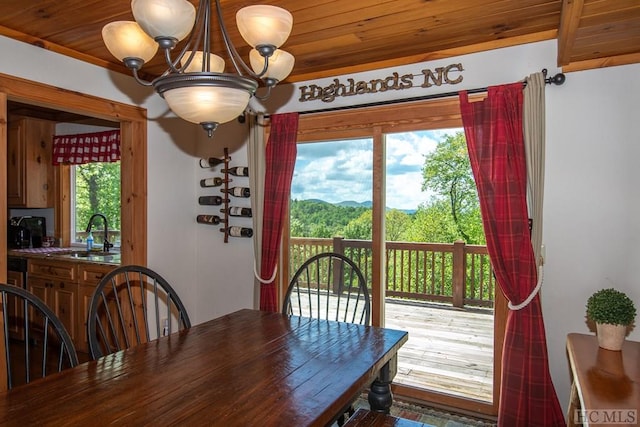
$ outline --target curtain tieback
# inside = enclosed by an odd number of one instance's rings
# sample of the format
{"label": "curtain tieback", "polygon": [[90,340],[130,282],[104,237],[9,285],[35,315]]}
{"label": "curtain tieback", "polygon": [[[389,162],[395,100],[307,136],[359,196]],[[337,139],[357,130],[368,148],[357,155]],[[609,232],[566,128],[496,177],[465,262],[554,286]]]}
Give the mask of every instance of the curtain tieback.
{"label": "curtain tieback", "polygon": [[521,310],[527,306],[533,299],[538,293],[540,289],[543,282],[544,271],[542,265],[540,265],[539,268],[538,281],[536,286],[527,298],[520,304],[514,305],[509,301],[508,304],[508,308],[513,311]]}
{"label": "curtain tieback", "polygon": [[265,284],[269,284],[273,282],[276,276],[277,270],[277,264],[274,268],[274,271],[270,279],[265,280],[261,278],[261,277],[258,273],[256,268],[255,259],[254,260],[254,275],[255,277],[260,283]]}

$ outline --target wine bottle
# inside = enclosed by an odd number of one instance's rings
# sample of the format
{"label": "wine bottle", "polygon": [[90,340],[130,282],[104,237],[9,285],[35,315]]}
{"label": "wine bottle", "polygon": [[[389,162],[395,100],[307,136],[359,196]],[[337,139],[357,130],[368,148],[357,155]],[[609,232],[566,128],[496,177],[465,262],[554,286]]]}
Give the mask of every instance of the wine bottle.
{"label": "wine bottle", "polygon": [[221,189],[221,191],[225,193],[230,194],[236,197],[246,197],[244,198],[250,197],[250,189],[247,187],[234,187],[226,189]]}
{"label": "wine bottle", "polygon": [[215,215],[197,215],[196,219],[198,223],[215,225],[220,223],[221,222],[221,218],[219,216]]}
{"label": "wine bottle", "polygon": [[227,173],[231,175],[238,176],[243,176],[247,177],[249,176],[249,172],[248,167],[232,167],[228,169],[222,169],[222,173]]}
{"label": "wine bottle", "polygon": [[244,217],[252,217],[252,212],[251,208],[241,207],[231,207],[227,209],[220,209],[221,212],[226,213],[231,216]]}
{"label": "wine bottle", "polygon": [[[214,167],[220,164],[223,164],[225,160],[224,158],[210,157],[208,158],[200,158],[199,163],[201,168],[207,168]],[[228,160],[232,160],[229,157]]]}
{"label": "wine bottle", "polygon": [[224,182],[222,178],[218,177],[211,177],[213,178],[209,178],[200,180],[200,186],[203,187],[213,187],[220,186]]}
{"label": "wine bottle", "polygon": [[226,231],[228,235],[232,236],[233,237],[252,237],[254,231],[250,228],[236,226],[232,226],[225,229],[225,228],[220,229],[220,231],[224,232]]}
{"label": "wine bottle", "polygon": [[224,203],[225,201],[228,202],[230,201],[227,199],[223,199],[222,197],[218,196],[200,196],[198,199],[198,203],[201,205],[220,205]]}

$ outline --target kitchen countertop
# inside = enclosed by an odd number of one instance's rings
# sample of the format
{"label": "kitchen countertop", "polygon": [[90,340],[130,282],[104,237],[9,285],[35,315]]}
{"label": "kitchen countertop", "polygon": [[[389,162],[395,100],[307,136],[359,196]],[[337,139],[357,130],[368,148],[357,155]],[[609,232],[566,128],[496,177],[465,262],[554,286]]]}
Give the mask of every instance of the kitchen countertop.
{"label": "kitchen countertop", "polygon": [[121,262],[121,254],[118,252],[113,252],[105,253],[101,252],[88,254],[87,251],[77,247],[67,247],[63,248],[57,247],[50,247],[46,248],[13,249],[8,249],[8,255],[13,256],[34,259],[46,259],[73,262],[112,265],[119,265]]}

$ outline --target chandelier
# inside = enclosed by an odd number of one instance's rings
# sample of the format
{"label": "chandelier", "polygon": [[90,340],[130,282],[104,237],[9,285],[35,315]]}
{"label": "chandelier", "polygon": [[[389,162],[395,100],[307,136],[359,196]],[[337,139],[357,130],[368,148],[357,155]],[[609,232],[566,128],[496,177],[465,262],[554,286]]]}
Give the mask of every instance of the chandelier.
{"label": "chandelier", "polygon": [[[294,66],[294,56],[279,48],[289,36],[293,21],[291,13],[279,7],[263,5],[246,6],[236,13],[236,22],[240,33],[246,42],[253,47],[249,56],[250,68],[241,58],[230,39],[224,23],[219,0],[215,0],[216,12],[220,30],[227,53],[237,74],[225,73],[225,60],[211,52],[211,0],[200,0],[198,10],[187,0],[132,0],[131,7],[135,21],[116,21],[105,25],[102,30],[102,36],[107,49],[131,70],[136,81],[145,86],[152,86],[159,95],[165,99],[169,107],[176,115],[189,122],[201,124],[210,138],[219,124],[230,121],[243,114],[252,96],[262,99],[267,98],[272,87],[288,76]],[[137,71],[154,56],[159,48],[163,51],[167,69],[163,74],[151,81],[142,80]],[[267,88],[266,95],[258,97],[256,91],[261,82]],[[184,45],[176,55],[171,55],[178,42],[187,39]]]}

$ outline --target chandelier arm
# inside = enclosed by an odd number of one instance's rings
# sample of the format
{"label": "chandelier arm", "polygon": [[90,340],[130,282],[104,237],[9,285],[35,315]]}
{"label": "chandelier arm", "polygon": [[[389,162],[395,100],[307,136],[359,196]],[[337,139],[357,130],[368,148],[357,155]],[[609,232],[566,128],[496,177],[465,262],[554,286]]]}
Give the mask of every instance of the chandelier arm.
{"label": "chandelier arm", "polygon": [[205,9],[204,16],[205,22],[204,27],[203,54],[203,62],[202,67],[204,68],[200,71],[209,72],[210,70],[211,36],[211,31],[210,27],[211,19],[211,13],[210,0],[203,0],[203,3],[201,3],[201,8],[203,4]]}
{"label": "chandelier arm", "polygon": [[177,57],[176,62],[174,62],[171,58],[170,53],[171,49],[167,48],[164,49],[165,62],[166,62],[168,66],[168,70],[167,71],[175,73],[180,73],[180,71],[176,66],[177,62],[180,58],[180,56]]}
{"label": "chandelier arm", "polygon": [[261,101],[267,100],[270,96],[271,92],[271,90],[274,85],[266,85],[266,92],[264,95],[260,96],[257,94],[257,91],[254,95],[254,97]]}
{"label": "chandelier arm", "polygon": [[152,82],[141,79],[138,74],[138,69],[136,68],[132,68],[132,72],[133,76],[137,83],[142,84],[140,85],[145,86],[149,87],[152,86],[153,83]]}
{"label": "chandelier arm", "polygon": [[[194,25],[194,29],[189,36],[184,46],[174,60],[171,59],[170,52],[173,48],[164,48],[165,59],[168,69],[162,74],[165,75],[171,72],[180,73],[190,65],[201,42],[203,33],[202,28],[208,21],[209,0],[201,2],[205,5],[198,8],[196,18]],[[191,52],[186,62],[179,68],[178,65],[185,55],[189,49]],[[205,23],[203,26],[203,19]]]}
{"label": "chandelier arm", "polygon": [[264,61],[264,63],[263,68],[261,72],[256,74],[256,73],[252,71],[251,74],[256,78],[262,79],[262,78],[266,73],[268,71],[269,63],[269,56],[264,56],[260,55],[263,57]]}
{"label": "chandelier arm", "polygon": [[215,0],[216,8],[219,24],[221,30],[224,43],[228,54],[231,60],[236,71],[240,76],[244,75],[241,69],[238,65],[238,61],[242,68],[250,75],[257,78],[254,73],[241,58],[230,39],[228,35],[227,30],[225,25],[219,0]]}

